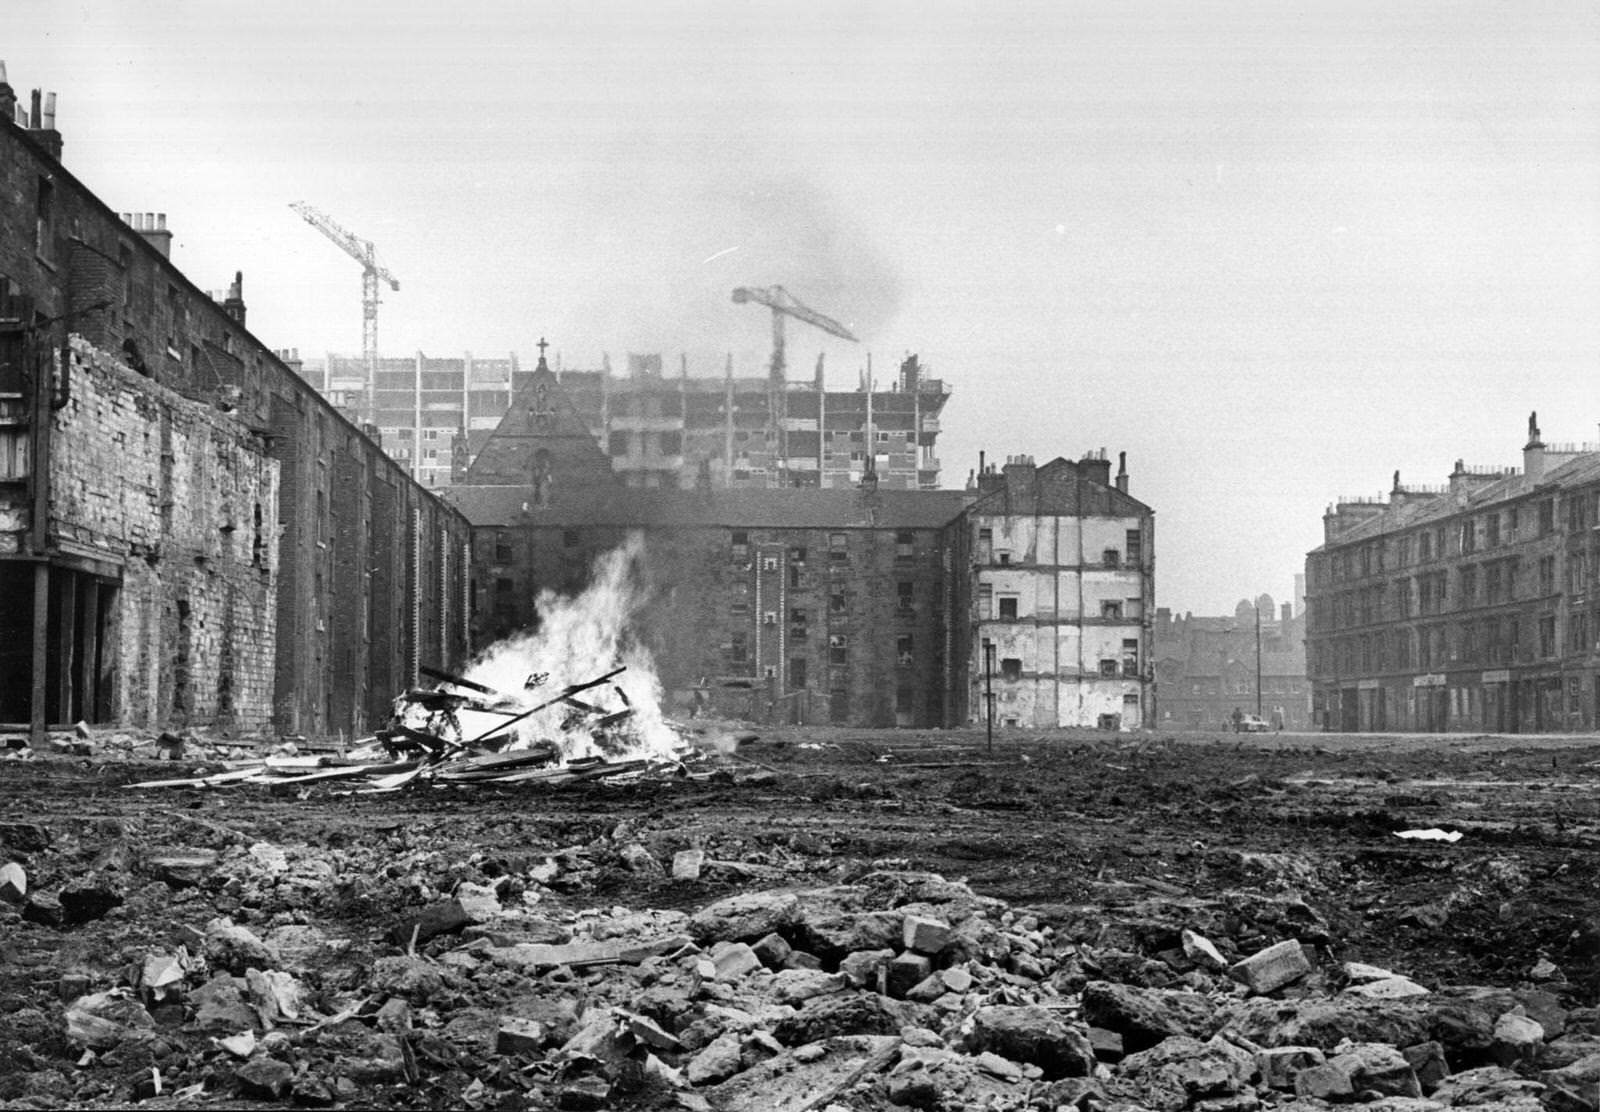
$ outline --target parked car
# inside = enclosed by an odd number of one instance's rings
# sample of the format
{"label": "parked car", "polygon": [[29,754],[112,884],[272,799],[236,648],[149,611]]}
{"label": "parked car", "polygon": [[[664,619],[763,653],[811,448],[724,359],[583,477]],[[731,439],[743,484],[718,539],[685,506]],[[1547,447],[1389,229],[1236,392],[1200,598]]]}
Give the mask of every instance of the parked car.
{"label": "parked car", "polygon": [[1252,714],[1244,714],[1239,719],[1236,726],[1236,732],[1269,732],[1270,728],[1269,723],[1259,716]]}

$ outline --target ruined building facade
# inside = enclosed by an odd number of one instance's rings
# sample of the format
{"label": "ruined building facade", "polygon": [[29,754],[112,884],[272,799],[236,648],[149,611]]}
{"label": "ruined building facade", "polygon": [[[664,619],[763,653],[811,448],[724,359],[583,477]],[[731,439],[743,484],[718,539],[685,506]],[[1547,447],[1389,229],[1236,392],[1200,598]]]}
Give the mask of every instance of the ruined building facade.
{"label": "ruined building facade", "polygon": [[468,650],[468,528],[465,519],[419,486],[247,330],[241,276],[220,300],[195,287],[171,262],[164,216],[113,212],[67,170],[49,102],[19,106],[12,88],[0,81],[0,696],[0,723],[43,727],[82,720],[152,728],[192,726],[308,734],[365,732],[425,663],[458,664]]}
{"label": "ruined building facade", "polygon": [[1153,604],[1153,513],[1128,493],[1125,466],[1113,480],[1103,451],[1074,462],[1058,459],[1038,468],[1030,457],[1013,457],[1001,468],[980,468],[973,502],[947,532],[953,565],[971,571],[954,579],[952,642],[956,675],[965,679],[956,690],[956,718],[970,721],[985,716],[991,696],[997,723],[1031,728],[1070,724],[1108,729],[1141,728],[1152,724],[1154,690],[1150,617]]}
{"label": "ruined building facade", "polygon": [[1307,555],[1307,658],[1316,721],[1325,728],[1344,731],[1414,731],[1555,732],[1596,729],[1600,720],[1600,447],[1545,444],[1532,417],[1521,467],[1472,467],[1458,460],[1444,487],[1403,486],[1397,472],[1387,499],[1343,499],[1324,516],[1325,542]]}
{"label": "ruined building facade", "polygon": [[[941,466],[935,448],[949,386],[929,376],[914,354],[905,358],[890,389],[869,388],[865,376],[856,391],[826,389],[820,367],[813,383],[787,382],[777,389],[768,377],[734,377],[731,361],[722,377],[690,377],[685,360],[674,374],[664,374],[661,355],[630,355],[625,376],[609,369],[555,371],[556,378],[623,486],[690,489],[705,477],[715,488],[824,489],[856,485],[871,465],[881,489],[936,490]],[[413,357],[380,359],[376,376],[376,438],[423,485],[438,489],[461,479],[533,372],[519,369],[517,358],[431,357],[418,353]],[[299,368],[307,381],[349,414],[357,412],[366,366],[359,357],[330,355]]]}
{"label": "ruined building facade", "polygon": [[[722,713],[769,721],[870,726],[947,726],[982,720],[985,705],[974,700],[983,638],[1000,640],[1028,658],[1025,673],[995,677],[1002,719],[1021,725],[1140,726],[1149,710],[1148,621],[1152,559],[1149,511],[1112,483],[1104,458],[985,473],[969,491],[891,490],[867,470],[859,483],[816,489],[726,489],[705,472],[693,488],[633,486],[596,440],[566,385],[542,362],[450,498],[473,523],[478,638],[484,642],[534,626],[540,591],[574,592],[583,586],[596,557],[636,532],[644,538],[647,602],[638,623],[669,693],[680,709],[700,698]],[[1030,600],[1014,614],[979,610],[979,600],[997,582]],[[1064,582],[1077,592],[1080,577],[1087,602],[1048,610],[1039,601]],[[1013,543],[1014,564],[978,539],[993,529]],[[1104,561],[1110,535],[1123,551],[1133,531],[1137,549],[1108,569]],[[1070,660],[1022,646],[1029,639],[1072,646]],[[1098,603],[1103,592],[1135,605],[1113,620]],[[1096,544],[1092,569],[1061,545]],[[1099,673],[1107,644],[1116,646],[1117,675]]]}

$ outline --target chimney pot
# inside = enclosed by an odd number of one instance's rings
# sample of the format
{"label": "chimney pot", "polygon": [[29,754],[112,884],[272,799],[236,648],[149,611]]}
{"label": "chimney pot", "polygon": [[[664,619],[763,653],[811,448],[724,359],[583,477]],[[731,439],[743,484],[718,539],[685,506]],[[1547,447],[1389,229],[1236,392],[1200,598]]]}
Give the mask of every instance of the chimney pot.
{"label": "chimney pot", "polygon": [[43,114],[43,128],[52,130],[55,128],[56,104],[56,92],[50,92],[45,95]]}

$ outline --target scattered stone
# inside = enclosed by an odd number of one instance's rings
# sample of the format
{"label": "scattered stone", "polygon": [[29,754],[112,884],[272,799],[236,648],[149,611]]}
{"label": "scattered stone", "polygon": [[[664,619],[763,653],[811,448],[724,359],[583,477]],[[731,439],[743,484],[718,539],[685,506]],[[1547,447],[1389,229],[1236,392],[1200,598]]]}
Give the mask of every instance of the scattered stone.
{"label": "scattered stone", "polygon": [[243,1064],[235,1070],[235,1077],[239,1081],[241,1090],[245,1095],[261,1099],[281,1100],[292,1090],[294,1071],[287,1063],[268,1057],[258,1057]]}
{"label": "scattered stone", "polygon": [[1119,1062],[1125,1055],[1125,1044],[1121,1034],[1101,1027],[1091,1026],[1088,1030],[1088,1039],[1096,1060],[1108,1063]]}
{"label": "scattered stone", "polygon": [[204,849],[163,849],[147,854],[144,863],[145,869],[158,880],[178,889],[190,888],[200,884],[215,870],[220,856],[216,851]]}
{"label": "scattered stone", "polygon": [[1509,1068],[1521,1062],[1530,1061],[1543,1043],[1545,1035],[1543,1027],[1536,1021],[1525,1015],[1509,1012],[1498,1017],[1494,1027],[1490,1052],[1496,1063]]}
{"label": "scattered stone", "polygon": [[992,1051],[1006,1058],[1039,1066],[1047,1079],[1088,1075],[1093,1071],[1096,1060],[1094,1049],[1087,1035],[1075,1027],[1070,1027],[1048,1009],[1038,1005],[1020,1006],[993,1005],[979,1008],[973,1015],[971,1032],[967,1039],[968,1047],[980,1051]]}
{"label": "scattered stone", "polygon": [[247,1031],[235,1035],[216,1039],[217,1045],[229,1053],[242,1060],[249,1059],[257,1047],[257,1040],[253,1031]]}
{"label": "scattered stone", "polygon": [[750,945],[743,943],[731,943],[713,950],[712,957],[715,979],[722,981],[736,980],[762,968],[762,962]]}
{"label": "scattered stone", "polygon": [[1227,961],[1213,943],[1195,931],[1186,928],[1181,931],[1180,939],[1183,953],[1186,958],[1201,968],[1220,973],[1227,968]]}
{"label": "scattered stone", "polygon": [[924,955],[908,952],[902,952],[891,960],[887,967],[887,985],[890,995],[902,997],[931,974],[932,968],[931,960]]}
{"label": "scattered stone", "polygon": [[1229,968],[1229,975],[1246,985],[1253,993],[1264,995],[1297,981],[1311,972],[1312,966],[1298,940],[1287,939],[1241,960]]}
{"label": "scattered stone", "polygon": [[770,986],[773,997],[781,1004],[795,1005],[815,997],[842,991],[848,984],[843,974],[830,974],[817,970],[796,970],[783,970],[774,975]]}
{"label": "scattered stone", "polygon": [[1401,1052],[1412,1067],[1424,1095],[1431,1094],[1451,1071],[1447,1062],[1443,1045],[1438,1041],[1430,1041],[1401,1048]]}
{"label": "scattered stone", "polygon": [[628,1032],[640,1043],[658,1050],[677,1052],[683,1049],[681,1041],[675,1036],[669,1033],[647,1017],[632,1014],[628,1020]]}
{"label": "scattered stone", "polygon": [[752,949],[764,965],[772,969],[783,969],[794,952],[793,947],[780,935],[774,932],[766,935],[753,945]]}
{"label": "scattered stone", "polygon": [[898,1056],[900,1043],[897,1037],[856,1036],[831,1039],[806,1045],[751,1067],[707,1092],[713,1106],[726,1109],[759,1109],[763,1112],[806,1112],[813,1109],[825,1110],[834,1099],[865,1078],[874,1078],[888,1070]]}
{"label": "scattered stone", "polygon": [[1385,978],[1353,984],[1344,990],[1348,994],[1365,998],[1390,1000],[1429,995],[1429,990],[1404,976],[1390,976]]}
{"label": "scattered stone", "polygon": [[387,934],[388,941],[403,949],[419,946],[438,935],[456,933],[474,922],[459,900],[453,899],[432,905],[415,915],[402,920],[394,925]]}
{"label": "scattered stone", "polygon": [[722,940],[736,941],[758,939],[794,922],[799,909],[799,898],[793,892],[777,891],[763,891],[732,896],[707,906],[690,918],[689,933],[701,944]]}
{"label": "scattered stone", "polygon": [[936,957],[948,947],[954,936],[949,924],[941,920],[914,915],[907,915],[904,920],[902,936],[902,945],[905,950]]}
{"label": "scattered stone", "polygon": [[706,860],[706,853],[698,847],[679,851],[674,854],[671,867],[671,875],[674,880],[693,881],[699,879]]}
{"label": "scattered stone", "polygon": [[1320,1048],[1301,1046],[1280,1046],[1261,1049],[1256,1056],[1263,1084],[1270,1088],[1278,1090],[1290,1090],[1295,1088],[1295,1079],[1301,1071],[1325,1064],[1326,1059]]}
{"label": "scattered stone", "polygon": [[852,986],[887,993],[886,973],[888,965],[894,958],[896,952],[889,948],[852,952],[839,962],[839,972],[844,975]]}
{"label": "scattered stone", "polygon": [[720,1035],[691,1059],[687,1067],[686,1076],[691,1084],[699,1086],[719,1081],[730,1076],[741,1069],[741,1037],[732,1031]]}
{"label": "scattered stone", "polygon": [[502,913],[502,908],[496,888],[490,885],[483,885],[470,882],[463,882],[455,888],[454,899],[472,925],[481,925],[494,919]]}
{"label": "scattered stone", "polygon": [[247,851],[249,855],[261,869],[270,874],[277,875],[288,871],[289,863],[285,850],[266,842],[258,842],[250,846]]}
{"label": "scattered stone", "polygon": [[978,1068],[989,1074],[1011,1082],[1022,1081],[1023,1071],[1020,1065],[990,1051],[985,1051],[976,1056]]}
{"label": "scattered stone", "polygon": [[59,898],[53,894],[36,892],[28,897],[21,916],[26,921],[52,927],[62,927],[66,921],[65,913]]}
{"label": "scattered stone", "polygon": [[1104,981],[1091,981],[1084,987],[1082,995],[1083,1016],[1087,1023],[1120,1033],[1129,1052],[1145,1050],[1172,1036],[1205,1036],[1215,1029],[1215,1006],[1211,999],[1194,992],[1144,988]]}
{"label": "scattered stone", "polygon": [[659,861],[640,843],[630,843],[621,850],[619,855],[622,862],[628,870],[637,874],[652,876],[665,876],[665,870]]}
{"label": "scattered stone", "polygon": [[251,929],[223,920],[209,926],[204,939],[204,954],[208,963],[217,968],[241,975],[249,968],[271,968],[277,965],[276,955]]}
{"label": "scattered stone", "polygon": [[25,903],[27,894],[27,877],[23,866],[15,862],[8,862],[0,867],[0,902],[18,905]]}
{"label": "scattered stone", "polygon": [[570,1079],[562,1083],[557,1100],[557,1109],[589,1112],[611,1108],[611,1084],[603,1077],[591,1074]]}
{"label": "scattered stone", "polygon": [[121,991],[110,991],[80,997],[68,1006],[65,1013],[67,1039],[75,1044],[97,1050],[108,1050],[130,1039],[142,1040],[153,1031],[156,1023],[144,1007]]}
{"label": "scattered stone", "polygon": [[533,1054],[540,1050],[548,1040],[545,1025],[535,1020],[514,1016],[501,1017],[496,1035],[495,1046],[496,1053],[504,1055]]}

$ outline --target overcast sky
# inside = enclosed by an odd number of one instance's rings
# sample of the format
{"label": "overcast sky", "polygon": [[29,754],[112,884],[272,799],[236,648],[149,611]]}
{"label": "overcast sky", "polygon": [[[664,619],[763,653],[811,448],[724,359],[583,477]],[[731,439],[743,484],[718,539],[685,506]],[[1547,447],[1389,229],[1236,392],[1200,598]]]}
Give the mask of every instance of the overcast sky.
{"label": "overcast sky", "polygon": [[791,374],[807,378],[825,351],[830,387],[853,388],[870,354],[880,381],[911,351],[953,387],[939,446],[947,486],[960,486],[978,459],[1127,451],[1133,492],[1157,510],[1158,604],[1214,614],[1263,591],[1285,599],[1335,497],[1385,492],[1396,468],[1409,483],[1442,483],[1453,462],[1517,463],[1531,409],[1549,441],[1600,440],[1600,8],[1551,0],[1000,2],[431,3],[9,0],[1,54],[15,88],[57,90],[66,165],[114,208],[168,213],[177,264],[201,287],[221,289],[242,269],[252,330],[270,346],[355,354],[361,345],[360,269],[287,207],[304,199],[370,240],[402,284],[379,312],[383,353],[535,355],[541,334],[570,368],[645,350],[688,355],[691,373],[763,373],[769,314],[729,300],[734,285],[777,284],[856,330],[861,346],[790,326]]}

